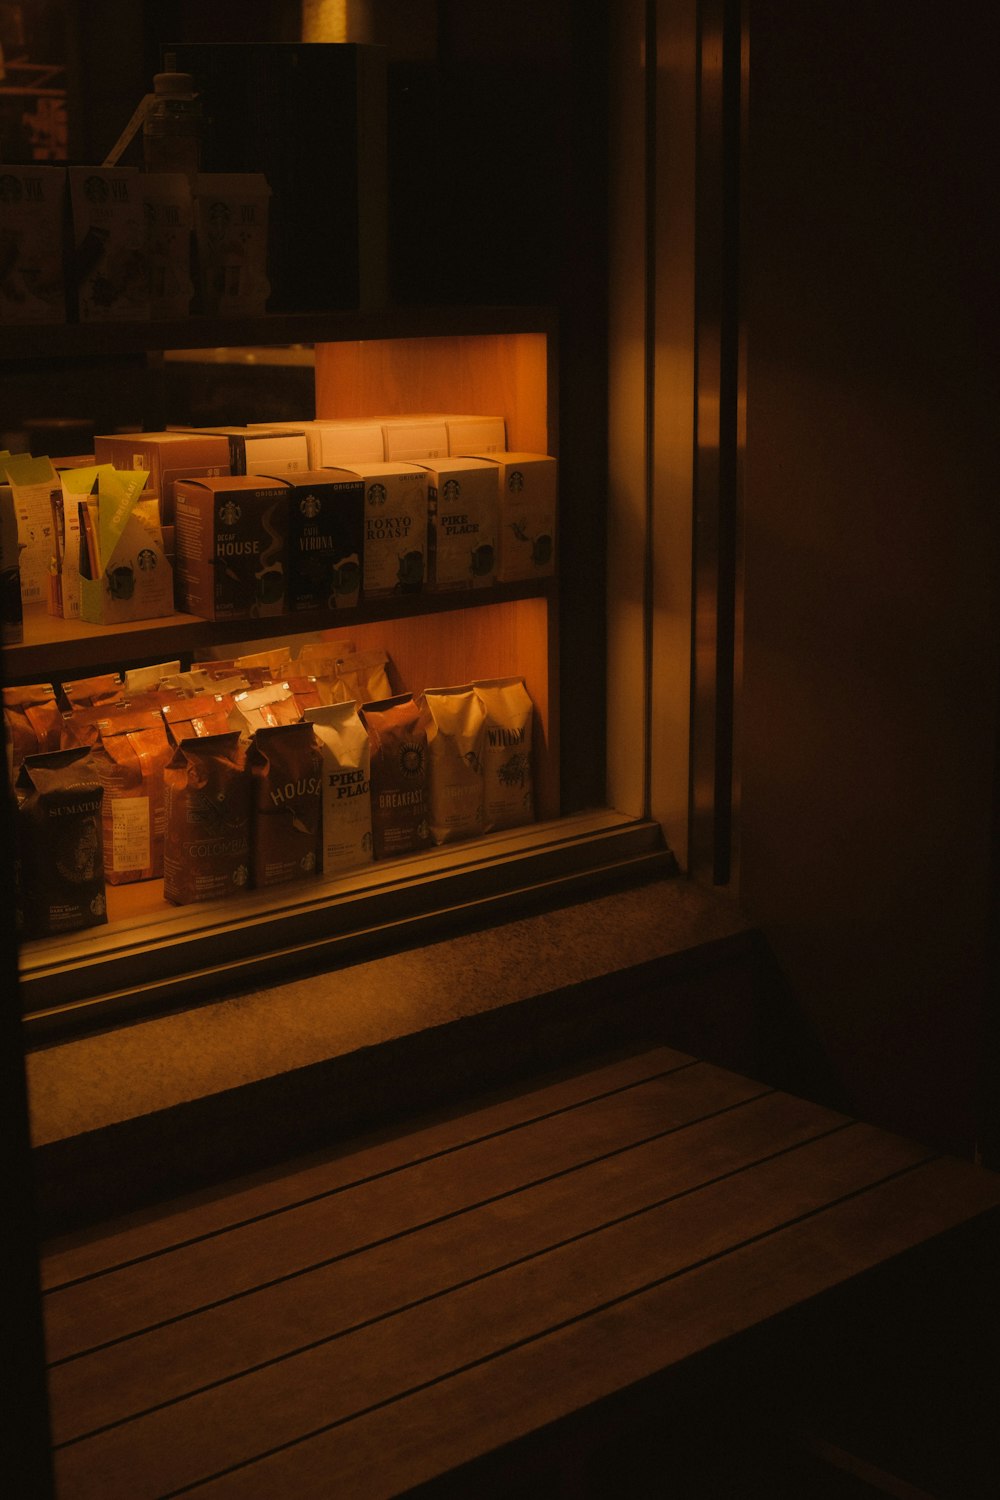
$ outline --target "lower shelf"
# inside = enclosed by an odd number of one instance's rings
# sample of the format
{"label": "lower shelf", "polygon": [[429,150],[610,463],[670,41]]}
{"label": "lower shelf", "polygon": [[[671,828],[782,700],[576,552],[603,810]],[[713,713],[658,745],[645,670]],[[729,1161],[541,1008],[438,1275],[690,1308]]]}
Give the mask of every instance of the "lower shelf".
{"label": "lower shelf", "polygon": [[29,1037],[38,1041],[221,993],[265,979],[269,984],[319,964],[328,967],[372,953],[429,939],[443,930],[506,915],[591,886],[668,872],[674,863],[658,824],[601,809],[494,835],[469,843],[444,846],[416,857],[379,863],[333,882],[312,882],[250,893],[236,901],[142,912],[150,893],[122,887],[112,893],[112,921],[101,927],[23,946],[20,957],[21,1004]]}

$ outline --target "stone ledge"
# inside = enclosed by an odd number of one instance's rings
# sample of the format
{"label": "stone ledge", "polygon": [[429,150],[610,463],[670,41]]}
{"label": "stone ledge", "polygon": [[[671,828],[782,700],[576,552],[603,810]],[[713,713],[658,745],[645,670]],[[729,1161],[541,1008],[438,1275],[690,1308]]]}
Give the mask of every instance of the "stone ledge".
{"label": "stone ledge", "polygon": [[541,1072],[610,1047],[660,1039],[673,1029],[677,1045],[706,1038],[723,1061],[752,1066],[757,940],[733,901],[679,877],[622,890],[326,972],[32,1051],[27,1062],[41,1216],[47,1233],[309,1150],[344,1134],[475,1095],[496,1084]]}

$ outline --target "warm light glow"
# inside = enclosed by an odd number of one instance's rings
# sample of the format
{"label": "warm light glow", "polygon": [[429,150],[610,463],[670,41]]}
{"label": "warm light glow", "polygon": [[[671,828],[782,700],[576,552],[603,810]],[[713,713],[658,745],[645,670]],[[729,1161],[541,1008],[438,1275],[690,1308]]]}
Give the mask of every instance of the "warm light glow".
{"label": "warm light glow", "polygon": [[348,0],[302,0],[302,40],[306,42],[332,42],[340,43],[348,41]]}

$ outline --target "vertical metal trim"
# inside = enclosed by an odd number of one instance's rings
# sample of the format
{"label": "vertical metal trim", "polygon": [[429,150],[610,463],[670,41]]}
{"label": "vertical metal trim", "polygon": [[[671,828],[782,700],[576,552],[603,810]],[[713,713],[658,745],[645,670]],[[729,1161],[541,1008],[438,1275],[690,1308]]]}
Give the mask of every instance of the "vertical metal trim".
{"label": "vertical metal trim", "polygon": [[657,228],[657,79],[658,21],[656,0],[649,0],[645,8],[644,42],[646,65],[644,72],[644,258],[643,271],[644,293],[643,333],[644,345],[644,492],[645,548],[643,563],[642,605],[642,647],[644,660],[642,808],[644,817],[651,817],[653,772],[653,658],[652,625],[655,580],[653,539],[655,520],[655,476],[656,442],[655,435]]}
{"label": "vertical metal trim", "polygon": [[740,168],[742,69],[741,0],[704,0],[700,12],[698,49],[696,232],[696,370],[693,582],[691,819],[693,871],[727,885],[733,873],[734,823],[734,737],[736,694],[739,499],[742,465],[741,423],[740,240]]}

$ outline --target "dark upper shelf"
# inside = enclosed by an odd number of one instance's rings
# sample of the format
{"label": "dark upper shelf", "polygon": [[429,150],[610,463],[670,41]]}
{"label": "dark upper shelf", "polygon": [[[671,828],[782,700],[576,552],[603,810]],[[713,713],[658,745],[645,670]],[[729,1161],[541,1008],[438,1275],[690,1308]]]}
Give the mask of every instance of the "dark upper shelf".
{"label": "dark upper shelf", "polygon": [[0,362],[128,356],[152,350],[252,345],[313,343],[394,338],[553,331],[554,315],[550,308],[517,306],[485,306],[401,307],[385,306],[367,309],[271,314],[251,319],[198,317],[168,322],[120,322],[52,325],[0,326]]}

